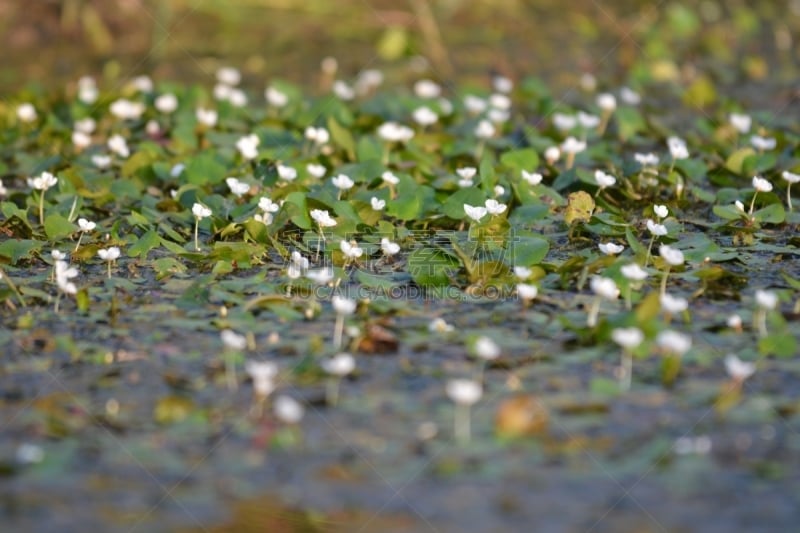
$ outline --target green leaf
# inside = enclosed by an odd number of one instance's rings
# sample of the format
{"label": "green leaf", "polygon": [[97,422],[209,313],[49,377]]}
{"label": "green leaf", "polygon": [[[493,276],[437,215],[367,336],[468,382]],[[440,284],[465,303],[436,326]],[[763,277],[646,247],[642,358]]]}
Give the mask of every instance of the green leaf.
{"label": "green leaf", "polygon": [[783,333],[775,334],[773,333],[761,338],[758,343],[759,353],[764,356],[769,355],[774,355],[778,357],[787,358],[795,355],[797,348],[796,340],[792,334],[788,333]]}
{"label": "green leaf", "polygon": [[750,147],[744,147],[733,152],[727,159],[725,163],[725,168],[736,174],[742,175],[743,167],[745,159],[751,156],[755,155],[755,150]]}
{"label": "green leaf", "polygon": [[19,259],[26,258],[30,258],[31,253],[35,251],[40,251],[44,245],[43,241],[32,240],[15,240],[8,240],[0,244],[0,256],[10,259],[11,264],[16,264]]}
{"label": "green leaf", "polygon": [[716,205],[712,208],[712,212],[717,216],[723,219],[728,220],[737,220],[743,218],[745,214],[732,205]]}
{"label": "green leaf", "polygon": [[465,218],[464,204],[468,204],[474,206],[483,206],[486,198],[483,191],[475,187],[469,187],[460,189],[451,195],[444,203],[442,210],[445,215],[454,220],[461,220]]}
{"label": "green leaf", "polygon": [[408,257],[407,262],[409,273],[417,284],[423,287],[445,287],[450,285],[450,273],[458,269],[459,265],[458,259],[447,252],[439,248],[429,247],[425,247],[414,250]]}
{"label": "green leaf", "polygon": [[503,165],[516,171],[515,179],[521,170],[525,170],[531,172],[535,171],[539,165],[539,157],[537,152],[531,148],[526,148],[507,151],[501,155],[500,161]]}
{"label": "green leaf", "polygon": [[143,260],[147,258],[147,253],[154,248],[159,247],[161,240],[156,230],[151,229],[143,235],[132,245],[128,248],[127,252],[129,257],[138,257]]}
{"label": "green leaf", "polygon": [[59,214],[52,214],[45,217],[45,225],[44,223],[45,232],[49,240],[55,241],[68,236],[75,232],[77,228],[65,217]]}
{"label": "green leaf", "polygon": [[754,219],[762,223],[775,224],[782,224],[785,220],[785,211],[783,205],[779,203],[773,203],[754,212],[753,215]]}
{"label": "green leaf", "polygon": [[351,133],[337,122],[333,117],[330,117],[327,123],[333,143],[345,151],[350,160],[355,160],[355,142]]}
{"label": "green leaf", "polygon": [[226,167],[218,161],[217,157],[214,152],[206,152],[192,158],[187,162],[184,174],[188,183],[200,186],[209,185],[215,185],[223,182],[226,176]]}
{"label": "green leaf", "polygon": [[544,260],[549,250],[549,242],[545,237],[531,236],[521,236],[515,235],[510,238],[507,247],[507,259],[512,266],[531,266],[539,264]]}

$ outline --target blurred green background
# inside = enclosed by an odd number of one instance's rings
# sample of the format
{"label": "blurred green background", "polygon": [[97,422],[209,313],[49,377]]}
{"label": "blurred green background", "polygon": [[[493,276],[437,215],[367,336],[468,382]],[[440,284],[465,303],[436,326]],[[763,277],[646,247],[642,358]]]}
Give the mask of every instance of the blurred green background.
{"label": "blurred green background", "polygon": [[700,75],[733,87],[752,81],[789,85],[797,78],[800,1],[727,1],[703,0],[665,1],[531,0],[0,0],[0,43],[5,53],[0,69],[0,91],[7,92],[34,81],[46,85],[89,74],[114,79],[145,73],[189,81],[211,80],[217,67],[229,64],[242,68],[246,81],[262,81],[277,76],[302,83],[316,79],[322,57],[337,57],[340,77],[353,77],[362,68],[382,68],[388,76],[413,71],[444,81],[484,81],[492,71],[515,77],[538,74],[556,87],[573,87],[584,72],[613,83],[672,80],[689,85]]}

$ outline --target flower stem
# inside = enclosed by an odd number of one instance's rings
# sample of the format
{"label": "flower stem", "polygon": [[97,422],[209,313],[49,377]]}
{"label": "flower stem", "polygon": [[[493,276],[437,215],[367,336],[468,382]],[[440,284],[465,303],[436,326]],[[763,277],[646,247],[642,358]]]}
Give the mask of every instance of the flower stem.
{"label": "flower stem", "polygon": [[650,243],[649,243],[645,262],[644,267],[646,268],[648,265],[652,250],[652,247],[654,243],[655,239],[654,233],[651,237]]}
{"label": "flower stem", "polygon": [[754,210],[754,204],[757,194],[758,191],[756,190],[753,195],[752,199],[751,200],[751,204],[749,210],[749,215],[753,216],[752,215]]}
{"label": "flower stem", "polygon": [[763,309],[758,309],[754,315],[754,320],[759,337],[763,338],[768,335],[766,320],[766,311]]}
{"label": "flower stem", "polygon": [[338,402],[339,392],[339,385],[340,379],[337,377],[329,378],[326,384],[326,401],[329,406],[336,406]]}
{"label": "flower stem", "polygon": [[471,433],[471,415],[469,405],[457,404],[455,405],[454,420],[454,433],[456,440],[462,444],[466,444],[470,441]]}
{"label": "flower stem", "polygon": [[575,153],[573,152],[568,152],[567,155],[565,162],[565,168],[566,170],[570,170],[573,166],[575,158]]}
{"label": "flower stem", "polygon": [[199,233],[199,220],[197,217],[196,219],[194,231],[195,249],[196,251],[200,251],[199,242],[198,231]]}
{"label": "flower stem", "polygon": [[112,261],[107,261],[108,277],[110,280],[112,276]]}
{"label": "flower stem", "polygon": [[793,210],[791,199],[791,182],[787,187],[787,206],[790,212]]}
{"label": "flower stem", "polygon": [[341,349],[343,333],[344,325],[344,315],[337,313],[336,321],[335,326],[333,343],[336,350]]}
{"label": "flower stem", "polygon": [[600,308],[600,298],[596,297],[591,306],[587,318],[587,326],[592,328],[596,326],[599,312]]}
{"label": "flower stem", "polygon": [[45,191],[43,189],[40,193],[39,204],[39,215],[40,225],[44,226],[44,195]]}
{"label": "flower stem", "polygon": [[76,246],[74,250],[74,252],[77,252],[79,249],[80,244],[84,233],[82,230],[79,234],[79,238],[76,244]]}
{"label": "flower stem", "polygon": [[670,272],[671,267],[668,263],[663,278],[662,278],[660,291],[662,296],[666,294],[666,289],[668,276]]}
{"label": "flower stem", "polygon": [[6,283],[9,287],[15,294],[24,308],[27,305],[24,298],[19,290],[5,271],[0,267],[0,276]]}
{"label": "flower stem", "polygon": [[238,388],[236,372],[235,361],[235,353],[228,349],[225,353],[225,358],[226,380],[229,391],[234,391]]}
{"label": "flower stem", "polygon": [[626,391],[630,390],[632,378],[632,369],[633,359],[632,354],[629,349],[624,349],[622,352],[620,379],[620,386],[621,390]]}

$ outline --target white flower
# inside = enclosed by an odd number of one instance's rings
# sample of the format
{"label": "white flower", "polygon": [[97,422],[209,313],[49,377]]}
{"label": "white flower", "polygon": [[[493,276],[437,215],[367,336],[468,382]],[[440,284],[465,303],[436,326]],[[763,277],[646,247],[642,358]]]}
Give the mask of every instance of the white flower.
{"label": "white flower", "polygon": [[668,245],[665,244],[660,246],[659,251],[660,256],[671,266],[678,266],[683,264],[685,260],[684,255],[681,251]]}
{"label": "white flower", "polygon": [[551,165],[555,164],[559,160],[561,153],[559,148],[555,146],[551,146],[545,150],[544,155],[546,162]]}
{"label": "white flower", "polygon": [[622,245],[619,245],[612,242],[602,243],[598,244],[598,247],[603,254],[612,256],[620,253],[626,248]]}
{"label": "white flower", "polygon": [[515,276],[521,280],[525,280],[529,278],[533,273],[531,269],[527,267],[523,266],[514,266],[513,271]]}
{"label": "white flower", "polygon": [[288,424],[296,424],[302,420],[305,411],[303,405],[291,397],[285,395],[281,395],[274,400],[273,409],[276,417],[282,422]]}
{"label": "white flower", "polygon": [[730,328],[735,329],[741,329],[742,325],[742,321],[741,317],[737,314],[733,314],[728,317],[726,321],[726,325]]}
{"label": "white flower", "polygon": [[269,105],[277,108],[281,108],[287,105],[289,101],[289,97],[284,93],[278,89],[272,86],[270,86],[265,89],[265,98]]}
{"label": "white flower", "polygon": [[386,205],[386,201],[373,196],[370,201],[372,209],[378,211],[380,211],[384,209]]}
{"label": "white flower", "polygon": [[787,183],[792,184],[800,182],[800,174],[795,174],[788,171],[783,171],[782,173],[782,177]]}
{"label": "white flower", "polygon": [[15,458],[18,463],[25,465],[41,463],[44,459],[45,455],[44,450],[39,446],[35,444],[23,443],[17,449],[15,453]]}
{"label": "white flower", "polygon": [[91,144],[91,138],[88,134],[78,131],[73,131],[71,138],[73,143],[76,148],[80,149],[85,148]]}
{"label": "white flower", "polygon": [[604,111],[609,112],[613,111],[617,108],[617,103],[616,99],[614,95],[610,93],[599,93],[596,98],[596,102],[599,108]]}
{"label": "white flower", "polygon": [[301,252],[294,250],[291,255],[291,260],[292,264],[296,266],[302,270],[308,270],[310,263],[308,259],[302,256]]}
{"label": "white flower", "polygon": [[747,114],[731,113],[729,116],[729,122],[740,134],[744,134],[748,133],[751,127],[752,121],[751,117]]}
{"label": "white flower", "polygon": [[597,184],[601,189],[612,186],[616,183],[616,179],[613,175],[608,174],[601,170],[595,170],[594,177]]}
{"label": "white flower", "polygon": [[340,99],[344,101],[349,101],[355,98],[355,90],[342,80],[336,80],[333,84],[332,89],[335,95]]}
{"label": "white flower", "polygon": [[305,129],[304,134],[305,138],[313,142],[318,145],[323,145],[327,143],[330,139],[330,134],[326,128],[322,127],[317,128],[312,126],[310,126]]}
{"label": "white flower", "polygon": [[78,276],[79,274],[77,269],[69,266],[67,262],[59,259],[55,264],[55,275],[57,284],[60,290],[66,294],[77,294],[77,286],[69,280]]}
{"label": "white flower", "polygon": [[656,154],[652,153],[634,153],[634,159],[643,167],[654,167],[658,165],[660,160]]}
{"label": "white flower", "polygon": [[434,99],[439,97],[441,93],[441,87],[434,81],[427,79],[417,81],[414,85],[414,92],[417,97],[425,99]]}
{"label": "white flower", "polygon": [[241,181],[234,177],[228,177],[225,181],[232,193],[237,197],[241,197],[250,191],[250,185],[246,183]]}
{"label": "white flower", "polygon": [[428,107],[424,106],[419,108],[415,109],[412,115],[415,122],[421,126],[425,127],[434,124],[438,121],[438,115]]}
{"label": "white flower", "polygon": [[397,142],[404,143],[410,140],[414,135],[414,131],[408,127],[395,122],[390,121],[382,124],[377,131],[378,136],[385,141],[390,142]]}
{"label": "white flower", "polygon": [[355,311],[357,306],[357,302],[348,298],[337,295],[332,296],[332,305],[335,312],[340,315],[352,315]]}
{"label": "white flower", "polygon": [[325,285],[333,279],[334,274],[332,269],[328,267],[317,270],[309,271],[306,273],[306,277],[315,283],[321,285]]}
{"label": "white flower", "polygon": [[119,258],[121,252],[120,251],[119,247],[113,246],[106,249],[98,249],[97,254],[102,260],[112,262]]}
{"label": "white flower", "polygon": [[76,120],[74,124],[74,130],[88,135],[89,134],[93,133],[96,127],[96,121],[90,117],[87,118]]}
{"label": "white flower", "polygon": [[257,146],[259,145],[260,141],[259,137],[255,134],[252,134],[239,138],[236,143],[236,147],[244,159],[250,160],[255,159],[258,154]]}
{"label": "white flower", "polygon": [[444,319],[437,317],[429,323],[428,328],[430,332],[439,333],[448,333],[454,331],[455,329],[453,325],[447,323]]}
{"label": "white flower", "polygon": [[274,213],[278,211],[280,207],[280,205],[274,202],[268,197],[261,197],[258,203],[258,207],[263,211],[269,213]]}
{"label": "white flower", "polygon": [[140,75],[131,80],[131,85],[138,91],[144,93],[149,93],[153,91],[153,84],[152,80],[149,76],[145,75]]}
{"label": "white flower", "polygon": [[673,296],[668,293],[663,293],[660,297],[661,308],[665,313],[672,314],[682,313],[688,309],[688,300],[678,297]]}
{"label": "white flower", "polygon": [[234,107],[244,107],[247,103],[247,97],[245,93],[240,89],[236,88],[232,88],[229,95],[228,100]]}
{"label": "white flower", "polygon": [[396,243],[389,240],[389,239],[385,237],[381,239],[381,249],[383,253],[387,256],[391,256],[397,254],[400,250],[400,245]]}
{"label": "white flower", "polygon": [[356,91],[362,95],[366,94],[380,86],[384,80],[384,75],[380,70],[374,69],[367,69],[360,72],[356,82]]}
{"label": "white flower", "polygon": [[488,212],[487,208],[482,206],[472,206],[464,203],[464,208],[465,214],[476,222],[480,222],[480,221]]}
{"label": "white flower", "polygon": [[17,117],[21,122],[28,123],[33,122],[37,120],[37,113],[35,107],[30,103],[24,103],[19,105],[16,109],[16,113]]}
{"label": "white flower", "polygon": [[754,189],[758,192],[768,192],[772,191],[773,187],[771,183],[767,180],[758,176],[754,176],[752,179],[752,185]]}
{"label": "white flower", "polygon": [[396,185],[400,182],[399,178],[390,171],[386,171],[382,173],[381,177],[384,182],[390,185]]}
{"label": "white flower", "polygon": [[685,159],[689,157],[688,149],[685,142],[681,139],[674,136],[670,136],[667,141],[669,150],[672,158],[675,160]]}
{"label": "white flower", "polygon": [[641,97],[638,93],[627,87],[622,87],[620,90],[620,97],[622,101],[626,104],[634,106],[639,104],[641,101]]}
{"label": "white flower", "polygon": [[762,151],[765,150],[771,150],[775,148],[777,143],[776,138],[769,138],[757,135],[753,135],[750,139],[751,145],[758,150]]}
{"label": "white flower", "polygon": [[577,119],[579,124],[585,129],[592,129],[597,127],[600,122],[600,118],[595,115],[589,114],[582,111],[577,112]]}
{"label": "white flower", "polygon": [[0,182],[0,197],[4,196],[8,194],[8,190],[3,184],[1,179]]}
{"label": "white flower", "polygon": [[730,377],[739,382],[742,382],[751,376],[755,373],[756,367],[754,363],[744,362],[739,359],[735,354],[728,354],[725,359],[725,364],[726,370]]}
{"label": "white flower", "polygon": [[202,220],[204,218],[211,217],[212,213],[211,209],[199,203],[194,203],[192,209],[193,214],[198,220]]}
{"label": "white flower", "polygon": [[329,374],[339,377],[345,376],[353,371],[355,367],[355,360],[353,356],[348,353],[340,353],[320,363],[323,370]]}
{"label": "white flower", "polygon": [[218,114],[216,110],[203,108],[196,108],[196,118],[198,122],[207,127],[213,127],[216,125],[218,118]]}
{"label": "white flower", "polygon": [[130,150],[128,146],[125,138],[118,134],[115,134],[109,138],[107,142],[107,146],[109,150],[117,155],[122,158],[127,158],[130,154]]}
{"label": "white flower", "polygon": [[469,113],[477,115],[485,111],[487,107],[487,102],[483,99],[479,97],[469,94],[464,97],[463,102],[466,109]]}
{"label": "white flower", "polygon": [[669,211],[666,205],[659,205],[657,204],[653,206],[653,208],[654,212],[657,217],[661,219],[668,217]]}
{"label": "white flower", "polygon": [[692,341],[690,336],[671,330],[664,330],[659,333],[656,338],[656,344],[664,350],[677,355],[684,355],[691,347]]}
{"label": "white flower", "polygon": [[223,343],[225,347],[234,350],[242,350],[246,347],[247,343],[245,335],[240,335],[229,329],[221,330],[220,336]]}
{"label": "white flower", "polygon": [[45,191],[57,184],[58,180],[52,173],[45,171],[38,176],[33,178],[28,178],[27,182],[30,187],[37,190]]}
{"label": "white flower", "polygon": [[213,95],[216,100],[221,101],[226,101],[230,100],[233,88],[225,84],[216,84],[213,89]]}
{"label": "white flower", "polygon": [[593,276],[590,282],[591,290],[599,297],[610,300],[616,300],[619,296],[619,290],[613,279],[599,276]]}
{"label": "white flower", "polygon": [[490,338],[485,336],[481,336],[476,339],[473,349],[476,356],[485,360],[493,360],[500,356],[501,350],[499,346]]}
{"label": "white flower", "polygon": [[612,340],[621,347],[628,350],[632,350],[639,346],[644,339],[644,334],[639,328],[633,327],[627,328],[615,328],[611,334]]}
{"label": "white flower", "polygon": [[241,80],[241,74],[239,70],[233,67],[226,66],[218,69],[216,73],[216,79],[221,83],[231,86],[235,86],[239,84]]}
{"label": "white flower", "polygon": [[111,157],[107,155],[101,154],[96,154],[91,156],[91,160],[94,165],[98,168],[103,169],[109,167],[111,163]]}
{"label": "white flower", "polygon": [[109,109],[114,116],[123,120],[134,120],[139,119],[145,110],[145,105],[140,102],[136,102],[125,99],[118,99],[111,104]]}
{"label": "white flower", "polygon": [[97,100],[99,93],[94,79],[88,76],[83,76],[78,81],[78,99],[85,104],[92,104]]}
{"label": "white flower", "polygon": [[502,75],[498,75],[493,78],[492,83],[494,90],[506,94],[511,92],[513,88],[513,84],[512,80]]}
{"label": "white flower", "polygon": [[[273,362],[260,362],[249,360],[245,362],[245,371],[251,377],[256,395],[262,398],[268,397],[275,390],[275,378],[278,372],[277,365]],[[235,349],[243,349],[246,343],[241,346],[243,347]],[[239,337],[244,341],[244,337]]]}
{"label": "white flower", "polygon": [[646,226],[649,232],[654,236],[658,237],[666,235],[668,231],[665,225],[657,223],[650,219],[646,220]]}
{"label": "white flower", "polygon": [[336,226],[337,223],[335,219],[332,218],[327,210],[314,209],[310,211],[310,215],[317,223],[321,227],[331,227]]}
{"label": "white flower", "polygon": [[159,123],[155,120],[151,119],[146,123],[145,128],[146,133],[151,136],[159,136],[161,129]]}
{"label": "white flower", "polygon": [[485,207],[487,212],[492,215],[498,215],[504,213],[507,209],[507,205],[500,203],[494,199],[487,199],[485,202]]}
{"label": "white flower", "polygon": [[571,154],[576,154],[581,152],[585,150],[587,146],[586,142],[580,141],[574,137],[570,136],[565,139],[565,140],[561,145],[561,149],[564,153]]}
{"label": "white flower", "polygon": [[522,178],[532,186],[539,185],[542,181],[543,177],[540,173],[530,172],[530,173],[522,169],[521,174]]}
{"label": "white flower", "polygon": [[734,202],[734,206],[739,212],[743,213],[745,212],[745,208],[743,203],[739,200],[737,200]]}
{"label": "white flower", "polygon": [[493,189],[495,196],[499,197],[505,194],[505,189],[503,186],[499,185],[495,185]]}
{"label": "white flower", "polygon": [[456,169],[456,173],[463,179],[468,180],[472,180],[477,173],[477,169],[473,167],[464,167]]}
{"label": "white flower", "polygon": [[172,113],[177,109],[178,105],[178,101],[177,96],[171,93],[163,94],[156,98],[154,104],[157,110],[162,113],[168,114]]}
{"label": "white flower", "polygon": [[456,404],[469,406],[475,404],[482,396],[482,387],[478,382],[467,379],[452,379],[447,382],[446,388],[446,392],[449,398]]}
{"label": "white flower", "polygon": [[632,263],[623,266],[620,270],[623,275],[627,279],[631,281],[642,281],[647,278],[648,272],[636,263]]}
{"label": "white flower", "polygon": [[271,225],[274,219],[273,214],[266,212],[259,214],[257,213],[253,215],[253,219],[265,225]]}
{"label": "white flower", "polygon": [[51,257],[55,260],[65,260],[66,258],[66,253],[60,251],[60,250],[55,249],[51,251]]}
{"label": "white flower", "polygon": [[78,218],[78,226],[82,232],[88,232],[93,231],[96,227],[96,223],[88,220],[84,218]]}
{"label": "white flower", "polygon": [[476,127],[474,131],[475,136],[480,139],[486,139],[490,138],[494,136],[496,132],[494,125],[488,120],[481,120]]}
{"label": "white flower", "polygon": [[576,117],[562,113],[558,112],[553,114],[552,119],[553,124],[555,128],[561,131],[567,131],[573,129],[577,125],[577,121]]}
{"label": "white flower", "polygon": [[765,310],[771,310],[775,309],[778,303],[778,298],[776,293],[770,291],[758,290],[755,293],[755,301],[758,307]]}
{"label": "white flower", "polygon": [[516,290],[518,295],[522,300],[527,301],[533,300],[537,297],[538,293],[538,287],[534,285],[530,284],[522,283],[518,283],[516,286]]}
{"label": "white flower", "polygon": [[363,249],[359,247],[355,241],[349,241],[342,240],[340,243],[340,248],[346,257],[353,259],[361,257],[363,254]]}
{"label": "white flower", "polygon": [[331,181],[335,187],[341,190],[347,190],[351,189],[354,185],[354,181],[348,176],[344,174],[339,174],[331,179]]}
{"label": "white flower", "polygon": [[308,163],[306,167],[307,172],[312,176],[318,179],[324,177],[327,171],[326,167],[324,165],[312,163]]}
{"label": "white flower", "polygon": [[292,181],[296,179],[297,175],[297,170],[292,167],[279,164],[277,167],[277,171],[279,178],[288,181]]}
{"label": "white flower", "polygon": [[493,108],[499,110],[509,110],[511,107],[511,99],[507,95],[495,93],[490,95],[489,100],[489,105]]}

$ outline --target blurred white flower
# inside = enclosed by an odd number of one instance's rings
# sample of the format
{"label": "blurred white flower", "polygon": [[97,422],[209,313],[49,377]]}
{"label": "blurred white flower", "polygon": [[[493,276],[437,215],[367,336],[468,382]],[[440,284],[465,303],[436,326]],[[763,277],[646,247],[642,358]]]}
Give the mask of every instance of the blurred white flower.
{"label": "blurred white flower", "polygon": [[236,147],[244,159],[251,160],[255,159],[258,155],[258,146],[260,143],[259,137],[255,134],[252,134],[239,138],[236,143]]}
{"label": "blurred white flower", "polygon": [[776,138],[771,138],[765,137],[758,135],[753,135],[750,139],[751,145],[755,148],[760,151],[771,150],[775,148],[777,144]]}
{"label": "blurred white flower", "polygon": [[427,99],[433,99],[438,98],[441,94],[441,87],[434,81],[427,79],[423,79],[416,82],[413,87],[415,95],[420,98]]}
{"label": "blurred white flower", "polygon": [[162,113],[168,114],[172,113],[177,109],[178,105],[178,101],[177,96],[171,93],[167,93],[161,95],[156,98],[154,104],[157,110]]}
{"label": "blurred white flower", "polygon": [[598,247],[603,254],[611,256],[616,255],[622,252],[626,248],[622,245],[611,242],[606,243],[602,243],[598,244]]}
{"label": "blurred white flower", "polygon": [[36,121],[38,117],[37,112],[33,104],[29,103],[21,103],[16,109],[16,113],[17,117],[21,122],[26,123],[30,123]]}
{"label": "blurred white flower", "polygon": [[218,118],[218,114],[216,110],[203,108],[196,108],[196,118],[198,122],[207,127],[213,127],[216,125]]}
{"label": "blurred white flower", "polygon": [[289,101],[289,97],[283,92],[272,86],[270,86],[265,89],[265,98],[269,105],[277,108],[281,108],[286,106]]}
{"label": "blurred white flower", "polygon": [[250,185],[234,177],[229,177],[225,180],[227,185],[231,191],[235,196],[239,198],[248,193],[250,189]]}
{"label": "blurred white flower", "polygon": [[370,201],[372,209],[376,211],[380,211],[384,209],[386,205],[386,201],[373,196]]}
{"label": "blurred white flower", "polygon": [[488,212],[487,208],[483,206],[472,206],[464,203],[464,210],[466,215],[470,218],[476,222],[480,222],[480,221]]}
{"label": "blurred white flower", "polygon": [[298,174],[296,169],[292,167],[279,164],[277,166],[277,172],[280,179],[287,181],[292,181],[296,179]]}
{"label": "blurred white flower", "polygon": [[738,133],[745,134],[749,132],[751,127],[752,121],[751,117],[747,114],[731,113],[729,116],[729,123],[736,129]]}
{"label": "blurred white flower", "polygon": [[432,110],[428,107],[423,106],[415,109],[412,115],[415,122],[421,126],[426,127],[435,124],[438,120],[438,115]]}
{"label": "blurred white flower", "polygon": [[633,327],[627,328],[615,328],[611,334],[612,340],[621,347],[628,350],[632,350],[638,347],[644,339],[644,334],[639,328]]}

